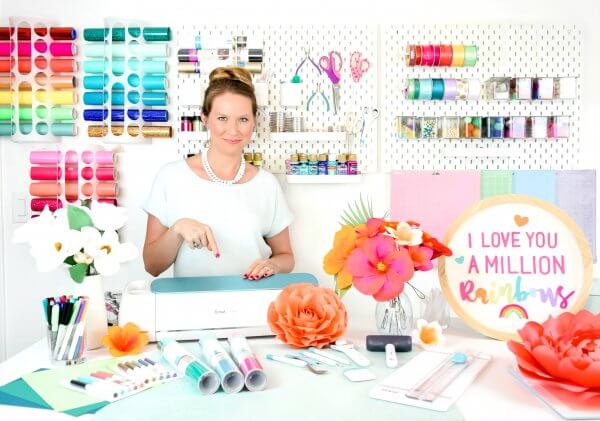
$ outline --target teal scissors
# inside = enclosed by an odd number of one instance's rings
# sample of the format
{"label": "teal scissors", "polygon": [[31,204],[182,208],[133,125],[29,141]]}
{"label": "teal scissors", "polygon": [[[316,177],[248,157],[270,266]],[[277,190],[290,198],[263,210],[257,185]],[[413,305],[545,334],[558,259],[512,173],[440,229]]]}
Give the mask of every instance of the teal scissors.
{"label": "teal scissors", "polygon": [[319,60],[319,64],[322,70],[326,73],[330,80],[333,84],[337,84],[340,82],[342,63],[342,59],[340,53],[336,51],[330,51],[328,56],[321,56]]}

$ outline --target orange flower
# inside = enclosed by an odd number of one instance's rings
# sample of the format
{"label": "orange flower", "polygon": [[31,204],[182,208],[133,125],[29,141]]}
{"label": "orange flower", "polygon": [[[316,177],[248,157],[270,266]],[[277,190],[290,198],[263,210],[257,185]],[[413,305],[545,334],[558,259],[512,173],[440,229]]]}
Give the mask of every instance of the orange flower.
{"label": "orange flower", "polygon": [[325,272],[332,275],[336,275],[336,283],[339,289],[345,289],[352,285],[352,276],[344,267],[347,258],[352,251],[356,246],[356,237],[357,239],[356,229],[350,225],[343,225],[339,231],[335,235],[333,248],[328,252],[323,261],[323,267]]}
{"label": "orange flower", "polygon": [[294,347],[301,348],[313,346],[321,348],[334,342],[342,336],[347,326],[348,318],[346,310],[340,299],[332,290],[306,283],[288,285],[270,305],[268,311],[268,322],[271,329],[281,341]]}
{"label": "orange flower", "polygon": [[109,349],[111,356],[116,357],[126,355],[135,355],[140,353],[142,349],[148,342],[148,336],[146,332],[142,332],[136,324],[129,322],[124,327],[116,326],[111,326],[107,335],[102,339],[102,343]]}

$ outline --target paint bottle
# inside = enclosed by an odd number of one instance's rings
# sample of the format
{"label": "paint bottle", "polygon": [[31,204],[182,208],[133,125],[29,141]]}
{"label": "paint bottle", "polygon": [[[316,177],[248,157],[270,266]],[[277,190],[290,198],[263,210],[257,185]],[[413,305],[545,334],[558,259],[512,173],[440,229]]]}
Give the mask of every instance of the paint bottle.
{"label": "paint bottle", "polygon": [[262,153],[257,152],[253,154],[253,165],[259,168],[262,166],[263,162],[262,157]]}
{"label": "paint bottle", "polygon": [[294,153],[295,154],[291,154],[290,161],[290,174],[293,175],[298,175],[299,171],[298,164],[298,155]]}
{"label": "paint bottle", "polygon": [[187,128],[187,116],[183,115],[180,118],[180,130],[181,132],[185,132],[188,131]]}
{"label": "paint bottle", "polygon": [[330,175],[336,175],[337,173],[337,161],[334,159],[328,159],[327,164],[327,174]]}
{"label": "paint bottle", "polygon": [[317,175],[318,173],[318,158],[316,154],[311,154],[309,155],[308,168],[308,175]]}
{"label": "paint bottle", "polygon": [[318,172],[318,175],[327,175],[327,164],[328,158],[327,154],[320,154],[318,157],[317,168]]}
{"label": "paint bottle", "polygon": [[246,164],[250,164],[253,165],[254,158],[254,154],[251,152],[249,153],[244,153],[244,159],[246,163]]}
{"label": "paint bottle", "polygon": [[301,152],[298,156],[298,171],[299,175],[308,175],[309,171],[307,154]]}
{"label": "paint bottle", "polygon": [[192,129],[194,132],[198,132],[202,131],[201,120],[199,116],[198,115],[194,115],[192,118]]}
{"label": "paint bottle", "polygon": [[348,170],[347,159],[345,154],[340,154],[339,156],[338,154],[337,167],[337,174],[340,175],[348,175]]}
{"label": "paint bottle", "polygon": [[357,159],[356,154],[349,154],[347,163],[348,173],[350,175],[356,175],[358,174],[357,167]]}

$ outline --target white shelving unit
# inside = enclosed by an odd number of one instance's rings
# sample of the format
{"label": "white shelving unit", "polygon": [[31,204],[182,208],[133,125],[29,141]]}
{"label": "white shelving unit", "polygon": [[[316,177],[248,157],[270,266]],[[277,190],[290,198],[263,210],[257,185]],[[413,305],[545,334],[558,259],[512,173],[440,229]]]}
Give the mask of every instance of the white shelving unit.
{"label": "white shelving unit", "polygon": [[269,136],[271,141],[282,141],[286,142],[293,141],[309,141],[313,142],[334,141],[346,141],[346,132],[271,132]]}
{"label": "white shelving unit", "polygon": [[286,181],[290,184],[340,184],[359,183],[362,181],[362,177],[361,173],[356,175],[286,175]]}

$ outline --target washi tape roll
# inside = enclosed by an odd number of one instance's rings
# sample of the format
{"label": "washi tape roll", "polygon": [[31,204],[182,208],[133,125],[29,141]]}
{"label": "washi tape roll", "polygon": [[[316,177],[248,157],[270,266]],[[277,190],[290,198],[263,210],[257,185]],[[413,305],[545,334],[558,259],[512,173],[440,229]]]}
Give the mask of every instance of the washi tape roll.
{"label": "washi tape roll", "polygon": [[415,52],[415,46],[413,45],[407,45],[405,53],[405,62],[407,66],[414,66],[415,64],[415,57],[416,59]]}
{"label": "washi tape roll", "polygon": [[444,87],[443,100],[455,100],[457,97],[457,80],[455,79],[444,79]]}
{"label": "washi tape roll", "polygon": [[415,79],[408,79],[407,81],[406,94],[406,99],[411,100],[412,100],[416,99],[415,94],[415,83],[416,83]]}
{"label": "washi tape roll", "polygon": [[422,62],[422,46],[420,45],[416,45],[415,48],[415,66],[420,66]]}
{"label": "washi tape roll", "polygon": [[61,151],[31,151],[30,154],[30,160],[29,158],[31,164],[42,165],[56,165],[60,163],[62,159],[62,155]]}
{"label": "washi tape roll", "polygon": [[107,86],[109,82],[109,78],[107,74],[100,75],[84,76],[83,81],[83,85],[85,89],[96,90],[102,90]]}
{"label": "washi tape roll", "polygon": [[423,100],[431,100],[432,98],[433,83],[432,79],[418,79],[417,82],[418,82],[419,90],[418,98],[416,99]]}
{"label": "washi tape roll", "polygon": [[423,45],[422,48],[422,52],[421,65],[424,66],[432,66],[434,61],[434,52],[433,45]]}
{"label": "washi tape roll", "polygon": [[452,45],[440,45],[440,55],[439,66],[451,66],[452,62],[453,54]]}
{"label": "washi tape roll", "polygon": [[478,57],[478,53],[477,46],[473,45],[466,45],[468,46],[464,46],[464,66],[474,66],[477,62]]}
{"label": "washi tape roll", "polygon": [[57,182],[51,182],[45,181],[43,182],[37,182],[29,184],[29,192],[31,196],[40,197],[56,197],[62,195],[62,184]]}
{"label": "washi tape roll", "polygon": [[469,92],[469,83],[467,79],[458,79],[457,82],[457,98],[460,100],[465,100],[468,98]]}
{"label": "washi tape roll", "polygon": [[432,90],[431,99],[434,100],[441,100],[443,99],[445,87],[444,86],[444,80],[442,79],[432,79]]}
{"label": "washi tape roll", "polygon": [[60,180],[62,177],[62,171],[61,167],[57,166],[31,166],[30,169],[30,180]]}
{"label": "washi tape roll", "polygon": [[163,339],[158,342],[158,346],[161,351],[163,356],[172,366],[176,367],[178,372],[193,380],[195,386],[199,389],[201,393],[208,394],[215,393],[218,389],[220,384],[220,380],[217,374],[205,364],[196,358],[189,352],[175,341],[171,339]]}
{"label": "washi tape roll", "polygon": [[451,66],[456,67],[462,67],[464,63],[465,55],[465,49],[464,45],[454,45],[452,46],[453,50],[452,54],[453,54]]}
{"label": "washi tape roll", "polygon": [[438,45],[433,45],[433,62],[432,66],[439,66],[440,60],[440,46]]}
{"label": "washi tape roll", "polygon": [[233,358],[244,376],[244,382],[248,391],[259,391],[265,389],[267,382],[267,377],[260,363],[251,349],[245,337],[238,335],[234,335],[228,339],[230,346]]}
{"label": "washi tape roll", "polygon": [[112,166],[107,166],[103,167],[97,167],[96,170],[96,178],[101,181],[114,181],[116,177],[115,176],[115,168]]}
{"label": "washi tape roll", "polygon": [[53,199],[47,198],[35,198],[31,200],[30,205],[31,210],[35,212],[39,212],[43,211],[44,207],[48,207],[50,211],[54,212],[54,211],[63,207],[62,200],[54,198]]}
{"label": "washi tape roll", "polygon": [[221,379],[221,388],[227,393],[238,393],[244,388],[244,377],[228,354],[223,348],[215,337],[211,335],[205,334],[199,338],[198,344],[202,355],[209,365],[218,375]]}

